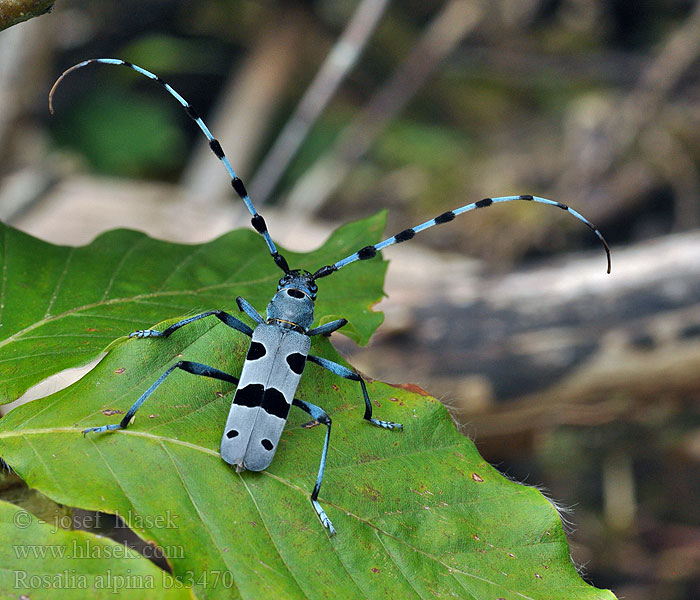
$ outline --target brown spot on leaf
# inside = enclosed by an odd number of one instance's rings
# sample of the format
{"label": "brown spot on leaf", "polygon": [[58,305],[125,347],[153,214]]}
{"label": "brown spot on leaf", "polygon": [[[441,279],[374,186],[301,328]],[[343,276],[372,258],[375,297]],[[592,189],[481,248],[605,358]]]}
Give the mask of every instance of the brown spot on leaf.
{"label": "brown spot on leaf", "polygon": [[368,485],[365,485],[361,490],[364,497],[375,502],[378,500],[380,493],[379,491],[375,489]]}
{"label": "brown spot on leaf", "polygon": [[302,424],[301,427],[307,429],[311,429],[321,424],[317,420],[313,420]]}
{"label": "brown spot on leaf", "polygon": [[484,480],[478,473],[474,472],[473,472],[471,476],[474,481],[477,482],[483,482]]}
{"label": "brown spot on leaf", "polygon": [[92,328],[86,328],[86,332],[90,333],[98,331],[98,329],[96,328]]}
{"label": "brown spot on leaf", "polygon": [[123,368],[119,368],[114,371],[115,374],[121,374],[125,372],[126,370],[126,369],[122,367]]}
{"label": "brown spot on leaf", "polygon": [[124,414],[124,411],[119,410],[115,409],[105,409],[100,412],[106,416],[112,416],[116,414]]}
{"label": "brown spot on leaf", "polygon": [[410,383],[405,384],[390,384],[391,386],[424,396],[431,396],[430,394],[417,385]]}
{"label": "brown spot on leaf", "polygon": [[379,573],[381,569],[374,567],[370,570],[374,573]]}

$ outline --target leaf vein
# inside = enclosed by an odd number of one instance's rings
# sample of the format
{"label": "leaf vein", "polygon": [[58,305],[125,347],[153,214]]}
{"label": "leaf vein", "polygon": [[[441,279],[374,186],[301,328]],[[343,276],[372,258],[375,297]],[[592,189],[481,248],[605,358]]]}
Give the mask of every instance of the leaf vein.
{"label": "leaf vein", "polygon": [[7,279],[8,252],[9,248],[9,235],[7,226],[2,226],[3,236],[3,251],[2,260],[3,264],[2,273],[2,283],[0,286],[0,327],[2,323],[2,317],[5,301],[5,294]]}
{"label": "leaf vein", "polygon": [[[260,508],[252,492],[246,482],[244,478],[239,475],[239,479],[241,480],[259,515],[265,529],[265,530],[281,561],[285,566],[289,575],[294,581],[298,588],[304,593],[303,588],[285,559],[269,529],[264,517],[263,512]],[[276,478],[275,479],[280,480],[280,478]],[[305,594],[307,598],[309,597]]]}
{"label": "leaf vein", "polygon": [[59,277],[43,318],[45,319],[50,317],[54,302],[58,296],[61,287],[68,272],[70,264],[75,253],[76,248],[72,246],[66,256],[64,267]]}
{"label": "leaf vein", "polygon": [[102,298],[102,302],[107,301],[109,294],[114,283],[123,266],[124,266],[129,256],[141,245],[150,238],[146,237],[141,237],[138,241],[131,246],[122,256],[105,288]]}
{"label": "leaf vein", "polygon": [[[209,538],[223,560],[225,555],[225,550],[221,548],[216,537],[213,533],[204,513],[200,509],[192,494],[190,489],[183,476],[181,469],[168,449],[166,444],[161,439],[160,446],[168,457],[187,495],[194,510],[199,517],[200,522],[204,527]],[[233,582],[240,596],[240,590],[236,584],[234,578]]]}
{"label": "leaf vein", "polygon": [[397,562],[394,557],[392,552],[388,549],[384,542],[383,538],[380,534],[380,530],[374,529],[374,534],[377,539],[385,550],[386,554],[402,575],[403,575],[404,579],[408,584],[415,592],[417,596],[423,600],[424,597],[416,588],[401,566]]}

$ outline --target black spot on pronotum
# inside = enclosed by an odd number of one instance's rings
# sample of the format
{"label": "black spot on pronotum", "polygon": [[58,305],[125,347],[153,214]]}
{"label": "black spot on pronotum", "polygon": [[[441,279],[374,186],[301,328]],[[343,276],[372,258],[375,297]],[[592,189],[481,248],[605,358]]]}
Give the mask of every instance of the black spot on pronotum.
{"label": "black spot on pronotum", "polygon": [[410,240],[415,236],[415,231],[411,228],[402,231],[395,235],[395,239],[398,243]]}
{"label": "black spot on pronotum", "polygon": [[286,357],[286,361],[292,371],[297,375],[301,375],[304,369],[306,358],[306,356],[300,353],[292,353]]}
{"label": "black spot on pronotum", "polygon": [[241,406],[254,407],[260,406],[263,398],[264,388],[262,384],[250,384],[242,388],[238,388],[233,399],[233,403]]}
{"label": "black spot on pronotum", "polygon": [[232,439],[238,436],[239,434],[239,432],[237,430],[233,429],[226,432],[226,435],[228,439]]}
{"label": "black spot on pronotum", "polygon": [[224,153],[218,140],[214,139],[209,141],[209,145],[210,147],[217,157],[217,158],[221,159],[224,157]]}
{"label": "black spot on pronotum", "polygon": [[436,217],[434,220],[436,224],[441,224],[446,223],[452,221],[455,217],[455,215],[453,211],[447,211]]}
{"label": "black spot on pronotum", "polygon": [[493,200],[490,198],[485,198],[475,203],[476,207],[479,208],[491,206],[493,204]]}
{"label": "black spot on pronotum", "polygon": [[303,299],[305,296],[302,292],[296,289],[291,288],[286,290],[287,295],[291,297],[299,299]]}
{"label": "black spot on pronotum", "polygon": [[266,350],[263,344],[253,341],[250,346],[247,356],[246,355],[246,360],[251,361],[258,360],[266,355]]}
{"label": "black spot on pronotum", "polygon": [[366,260],[372,258],[376,256],[377,250],[374,246],[366,246],[358,251],[358,258],[361,260]]}
{"label": "black spot on pronotum", "polygon": [[275,447],[269,439],[263,439],[262,441],[261,439],[261,444],[266,450],[270,451]]}
{"label": "black spot on pronotum", "polygon": [[282,393],[275,388],[266,388],[264,392],[261,406],[267,413],[282,419],[286,419],[288,415],[290,407]]}
{"label": "black spot on pronotum", "polygon": [[242,181],[237,176],[231,180],[231,184],[236,193],[244,199],[247,195],[247,191]]}

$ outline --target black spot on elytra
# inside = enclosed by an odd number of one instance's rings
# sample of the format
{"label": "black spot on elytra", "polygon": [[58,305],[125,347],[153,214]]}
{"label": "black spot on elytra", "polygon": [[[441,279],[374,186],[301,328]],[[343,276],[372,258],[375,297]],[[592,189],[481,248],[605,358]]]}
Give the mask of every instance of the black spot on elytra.
{"label": "black spot on elytra", "polygon": [[250,345],[246,360],[251,361],[258,360],[266,355],[266,350],[263,344],[253,341]]}
{"label": "black spot on elytra", "polygon": [[227,438],[230,439],[237,437],[239,434],[240,433],[236,430],[232,429],[233,430],[229,430],[226,434]]}
{"label": "black spot on elytra", "polygon": [[302,374],[305,366],[306,356],[300,353],[292,353],[286,357],[286,361],[290,368],[295,374],[300,375]]}
{"label": "black spot on elytra", "polygon": [[256,407],[261,405],[263,398],[264,388],[262,384],[250,384],[242,388],[238,388],[233,399],[233,403],[239,405],[249,407]]}
{"label": "black spot on elytra", "polygon": [[270,387],[264,390],[261,407],[269,414],[285,420],[288,415],[290,407],[283,395],[278,389]]}
{"label": "black spot on elytra", "polygon": [[263,439],[262,441],[261,439],[261,444],[266,450],[270,451],[275,447],[269,439]]}

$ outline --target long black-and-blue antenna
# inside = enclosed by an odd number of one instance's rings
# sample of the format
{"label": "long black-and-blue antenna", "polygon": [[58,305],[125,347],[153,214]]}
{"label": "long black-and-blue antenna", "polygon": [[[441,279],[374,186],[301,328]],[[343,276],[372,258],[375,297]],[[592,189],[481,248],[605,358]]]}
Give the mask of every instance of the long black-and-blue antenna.
{"label": "long black-and-blue antenna", "polygon": [[488,198],[466,205],[454,210],[445,212],[438,216],[415,227],[406,229],[391,237],[377,244],[365,247],[331,265],[326,265],[315,272],[312,278],[316,279],[327,276],[341,268],[353,262],[372,258],[381,250],[394,244],[404,242],[413,238],[415,234],[434,226],[452,221],[458,215],[476,209],[488,207],[496,203],[520,200],[540,203],[555,206],[566,211],[584,223],[592,230],[602,243],[607,257],[607,273],[611,272],[611,260],[609,247],[601,232],[589,221],[577,211],[562,203],[531,195],[519,195]]}
{"label": "long black-and-blue antenna", "polygon": [[268,232],[265,220],[256,210],[243,183],[230,164],[220,144],[194,109],[181,95],[166,82],[155,74],[139,66],[120,59],[108,58],[97,58],[83,61],[64,71],[51,88],[49,95],[49,110],[53,115],[53,106],[52,102],[53,96],[58,86],[65,76],[74,71],[93,63],[98,63],[125,66],[159,83],[180,103],[187,113],[196,123],[208,139],[210,148],[223,164],[231,179],[231,184],[234,190],[245,204],[252,217],[251,223],[255,230],[263,236],[274,261],[285,273],[289,273],[290,269],[285,258],[278,252]]}

